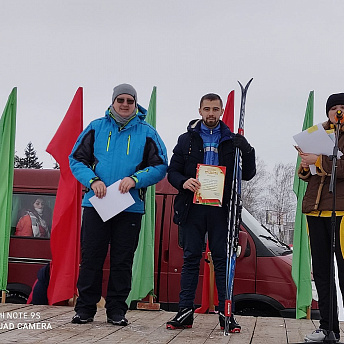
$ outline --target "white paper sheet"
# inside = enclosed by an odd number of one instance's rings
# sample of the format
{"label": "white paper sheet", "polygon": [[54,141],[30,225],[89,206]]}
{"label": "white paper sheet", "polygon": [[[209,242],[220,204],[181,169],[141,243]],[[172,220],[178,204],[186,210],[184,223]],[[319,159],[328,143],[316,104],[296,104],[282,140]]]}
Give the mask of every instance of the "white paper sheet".
{"label": "white paper sheet", "polygon": [[126,209],[130,206],[135,203],[133,198],[130,193],[121,194],[118,188],[121,180],[120,180],[111,185],[107,187],[107,191],[106,196],[101,199],[94,196],[89,199],[91,203],[94,207],[104,222],[108,220],[122,211]]}
{"label": "white paper sheet", "polygon": [[[293,136],[294,140],[304,153],[310,153],[318,155],[325,155],[329,156],[333,154],[334,142],[331,138],[332,136],[334,139],[334,135],[331,136],[326,132],[321,123],[315,125],[308,129],[299,133],[299,134]],[[310,168],[312,174],[315,174],[316,169],[314,165],[311,165]],[[338,159],[344,154],[338,150]]]}

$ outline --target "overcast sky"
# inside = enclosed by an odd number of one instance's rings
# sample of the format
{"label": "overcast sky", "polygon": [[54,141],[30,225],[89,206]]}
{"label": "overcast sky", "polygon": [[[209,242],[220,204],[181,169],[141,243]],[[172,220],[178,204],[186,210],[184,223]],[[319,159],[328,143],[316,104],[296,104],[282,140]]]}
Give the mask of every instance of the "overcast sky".
{"label": "overcast sky", "polygon": [[2,0],[0,11],[0,113],[4,108],[13,86],[18,88],[16,152],[21,157],[28,142],[32,141],[40,161],[44,161],[44,168],[53,168],[54,160],[45,150],[63,118],[78,87],[84,88],[84,127],[93,119],[103,116],[111,101],[113,87],[120,83],[130,83],[137,89],[139,103],[147,109],[153,86],[157,86],[157,128],[168,149],[169,158],[179,135],[184,132],[189,121],[198,117],[199,98],[206,93],[216,92],[226,101],[229,91],[235,89],[235,128],[237,128],[240,103],[240,90],[237,80],[245,84],[250,78],[254,78],[247,95],[245,126],[245,135],[256,150],[257,155],[271,168],[278,162],[296,163],[296,153],[292,136],[301,130],[308,96],[312,89],[315,93],[314,124],[325,121],[325,103],[328,95],[344,91],[343,82],[344,65],[343,0],[290,0],[286,1],[270,0],[221,0],[217,1],[191,0],[139,0],[135,1],[99,0],[40,0]]}

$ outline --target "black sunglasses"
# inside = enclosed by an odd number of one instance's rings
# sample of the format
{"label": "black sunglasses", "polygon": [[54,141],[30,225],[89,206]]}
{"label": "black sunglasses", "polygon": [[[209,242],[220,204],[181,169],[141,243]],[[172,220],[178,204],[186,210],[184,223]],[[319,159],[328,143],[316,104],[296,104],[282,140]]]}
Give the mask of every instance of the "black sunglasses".
{"label": "black sunglasses", "polygon": [[134,99],[122,98],[118,98],[117,96],[116,101],[121,104],[125,102],[126,99],[127,104],[130,105],[134,104],[135,100]]}

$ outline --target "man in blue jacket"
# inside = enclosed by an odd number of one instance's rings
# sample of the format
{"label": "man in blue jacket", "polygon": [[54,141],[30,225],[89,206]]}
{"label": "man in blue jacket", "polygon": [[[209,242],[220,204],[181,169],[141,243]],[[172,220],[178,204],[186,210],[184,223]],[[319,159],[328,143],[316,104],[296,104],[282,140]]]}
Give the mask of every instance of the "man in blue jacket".
{"label": "man in blue jacket", "polygon": [[[87,188],[82,204],[84,208],[81,233],[81,249],[82,257],[79,277],[77,285],[79,294],[75,308],[76,313],[72,320],[73,323],[83,324],[92,321],[97,310],[96,303],[101,299],[103,266],[110,243],[110,273],[107,290],[106,303],[107,321],[115,325],[125,326],[129,323],[125,316],[128,307],[125,302],[131,289],[132,268],[134,253],[137,247],[141,225],[141,219],[144,212],[144,198],[146,188],[158,182],[165,177],[167,166],[167,155],[165,146],[157,132],[152,126],[145,122],[146,110],[137,103],[137,92],[130,84],[120,84],[114,88],[111,105],[106,112],[104,117],[92,121],[80,135],[69,157],[71,171],[79,182]],[[107,187],[120,179],[119,190],[122,194],[129,192],[136,202],[128,208],[104,223],[88,199],[93,196],[102,198],[106,195]]]}
{"label": "man in blue jacket", "polygon": [[[238,134],[233,134],[230,130],[220,119],[224,111],[221,98],[216,94],[211,93],[201,97],[199,112],[201,119],[191,121],[186,132],[179,137],[178,142],[173,151],[173,155],[168,170],[168,181],[179,191],[174,203],[174,222],[181,227],[184,256],[184,262],[181,275],[181,287],[178,313],[171,321],[167,322],[167,329],[186,328],[191,328],[193,324],[194,302],[195,294],[198,282],[199,268],[206,232],[208,232],[209,246],[214,264],[216,284],[218,292],[219,304],[218,308],[220,325],[223,330],[225,324],[224,307],[225,303],[227,242],[228,226],[227,222],[228,218],[231,186],[232,182],[236,147],[240,148],[242,155],[242,179],[249,180],[254,177],[256,171],[254,150],[243,136]],[[207,205],[193,204],[194,193],[201,187],[200,183],[196,178],[197,164],[217,165],[226,167],[226,171],[222,207],[218,207]],[[230,328],[230,332],[240,332],[240,327],[232,316]]]}

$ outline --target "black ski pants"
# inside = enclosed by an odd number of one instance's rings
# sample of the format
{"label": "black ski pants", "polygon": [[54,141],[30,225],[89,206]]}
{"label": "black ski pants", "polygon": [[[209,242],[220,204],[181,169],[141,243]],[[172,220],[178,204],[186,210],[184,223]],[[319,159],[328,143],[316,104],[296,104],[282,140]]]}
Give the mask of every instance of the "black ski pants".
{"label": "black ski pants", "polygon": [[[307,220],[309,232],[311,251],[313,275],[318,295],[318,302],[320,314],[320,328],[328,330],[332,330],[336,333],[340,333],[339,328],[336,290],[334,284],[333,300],[330,299],[330,284],[331,278],[330,274],[331,262],[331,217],[325,217],[307,216]],[[335,238],[335,254],[338,270],[339,285],[344,298],[344,261],[341,249],[340,240],[340,231],[344,231],[343,217],[337,215],[336,219]],[[330,306],[330,302],[333,302],[333,328],[329,329]]]}
{"label": "black ski pants", "polygon": [[102,292],[103,266],[108,250],[110,243],[110,274],[107,289],[106,303],[107,315],[111,317],[114,314],[125,315],[128,308],[126,301],[131,289],[132,267],[134,254],[138,244],[142,214],[129,212],[122,212],[104,223],[94,208],[89,207],[85,207],[83,211],[83,219],[81,233],[81,248],[82,258],[78,282],[77,286],[79,293],[75,309],[76,313],[92,316],[96,313],[97,308],[96,303],[100,300]]}
{"label": "black ski pants", "polygon": [[214,265],[216,285],[217,286],[219,302],[219,311],[224,312],[226,284],[227,238],[228,229],[227,226],[227,215],[228,217],[227,207],[218,207],[212,206],[191,204],[186,223],[181,226],[183,243],[184,261],[181,276],[181,286],[179,308],[193,308],[196,290],[198,282],[200,262],[205,241],[205,235],[208,231],[209,248],[211,252]]}

